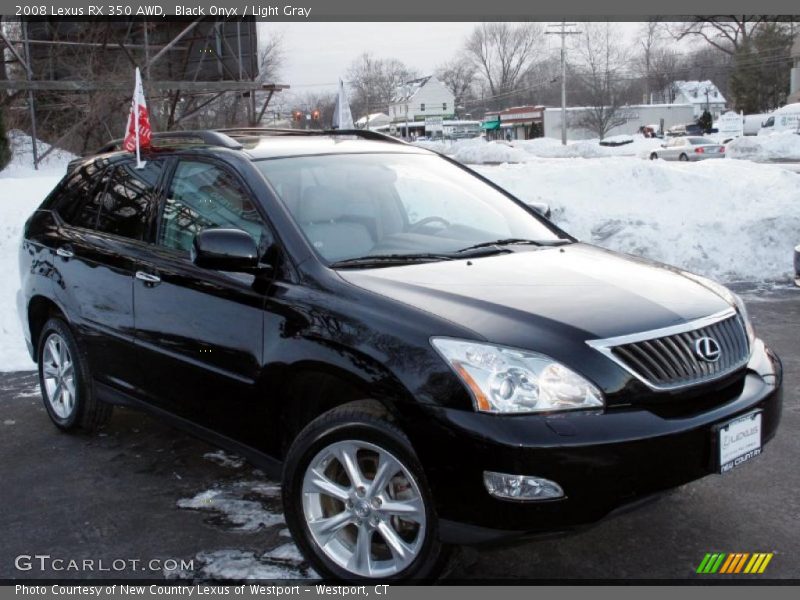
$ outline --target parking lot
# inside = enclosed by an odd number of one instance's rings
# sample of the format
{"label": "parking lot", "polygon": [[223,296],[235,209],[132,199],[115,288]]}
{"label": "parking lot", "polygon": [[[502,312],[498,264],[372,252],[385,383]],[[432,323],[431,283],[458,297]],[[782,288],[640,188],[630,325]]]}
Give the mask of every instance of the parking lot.
{"label": "parking lot", "polygon": [[[107,428],[95,435],[65,435],[52,428],[42,406],[35,375],[31,373],[0,373],[0,465],[0,502],[3,517],[0,526],[0,578],[163,577],[176,563],[179,575],[210,579],[296,577],[312,576],[288,537],[280,512],[279,488],[250,465],[144,415],[118,408]],[[781,356],[785,370],[784,418],[778,434],[761,457],[724,476],[712,476],[671,493],[660,500],[567,537],[525,542],[511,547],[459,552],[448,573],[452,579],[655,579],[718,578],[726,576],[693,574],[706,552],[775,552],[765,575],[731,577],[800,579],[800,470],[796,467],[800,449],[800,290],[785,288],[745,295],[757,331]],[[30,570],[20,570],[19,555],[48,555],[52,558],[30,564]],[[91,570],[70,570],[68,560],[94,560]]]}

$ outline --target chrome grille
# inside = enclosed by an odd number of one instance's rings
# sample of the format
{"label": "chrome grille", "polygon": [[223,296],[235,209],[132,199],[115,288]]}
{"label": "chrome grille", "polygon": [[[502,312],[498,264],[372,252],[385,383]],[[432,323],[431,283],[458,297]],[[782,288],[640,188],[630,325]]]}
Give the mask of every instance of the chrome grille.
{"label": "chrome grille", "polygon": [[[612,339],[589,341],[590,345],[605,353],[650,387],[659,390],[680,388],[720,378],[743,367],[749,359],[750,351],[746,330],[739,315],[732,309],[721,313],[680,326]],[[720,352],[718,360],[710,362],[699,357],[695,349],[696,340],[707,336],[718,343]]]}

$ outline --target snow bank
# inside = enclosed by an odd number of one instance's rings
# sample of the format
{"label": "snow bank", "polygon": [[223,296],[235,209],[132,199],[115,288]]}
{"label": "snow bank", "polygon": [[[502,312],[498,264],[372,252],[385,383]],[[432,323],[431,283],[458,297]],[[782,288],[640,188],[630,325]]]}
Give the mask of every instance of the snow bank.
{"label": "snow bank", "polygon": [[431,141],[414,142],[414,144],[427,149],[447,155],[465,164],[495,164],[524,162],[528,157],[524,151],[514,147],[511,143],[503,141],[488,141],[480,136],[475,138],[460,140],[451,142]]}
{"label": "snow bank", "polygon": [[[33,157],[31,137],[21,130],[10,130],[7,135],[12,153],[12,160],[0,174],[0,178],[15,177],[27,177],[37,172],[33,170]],[[56,174],[63,175],[67,164],[77,156],[60,149],[54,149],[39,165],[39,175],[47,174],[52,175]],[[50,149],[50,145],[40,140],[37,143],[37,149],[40,156]]]}
{"label": "snow bank", "polygon": [[453,142],[431,141],[414,142],[418,146],[447,155],[465,164],[485,164],[522,163],[535,158],[594,158],[620,156],[635,156],[646,157],[654,149],[660,147],[661,140],[636,134],[631,136],[615,136],[606,140],[620,145],[610,146],[600,145],[600,139],[574,141],[562,146],[560,140],[549,138],[538,138],[529,140],[505,141],[487,141],[481,137]]}
{"label": "snow bank", "polygon": [[477,167],[478,171],[525,200],[549,203],[556,223],[577,238],[615,250],[651,258],[726,282],[741,281],[755,282],[785,280],[790,276],[793,247],[800,241],[800,177],[776,166],[741,161],[709,161],[693,164],[646,161],[630,158],[601,158],[592,160],[540,159],[523,164]]}
{"label": "snow bank", "polygon": [[16,293],[19,288],[18,251],[23,225],[27,219],[60,179],[60,175],[42,174],[36,177],[7,178],[4,171],[0,176],[0,371],[30,370],[35,367],[27,353],[22,330],[16,310]]}
{"label": "snow bank", "polygon": [[790,131],[782,131],[763,136],[749,136],[736,138],[727,144],[727,158],[744,159],[755,161],[800,160],[800,135]]}
{"label": "snow bank", "polygon": [[[28,356],[16,308],[16,293],[19,287],[18,250],[23,225],[30,215],[63,176],[67,163],[76,156],[60,150],[54,150],[40,166],[39,172],[34,170],[32,164],[32,146],[30,137],[18,130],[13,130],[7,134],[13,153],[12,161],[0,174],[0,371],[30,370],[35,366]],[[38,147],[41,154],[50,147],[40,140]]]}

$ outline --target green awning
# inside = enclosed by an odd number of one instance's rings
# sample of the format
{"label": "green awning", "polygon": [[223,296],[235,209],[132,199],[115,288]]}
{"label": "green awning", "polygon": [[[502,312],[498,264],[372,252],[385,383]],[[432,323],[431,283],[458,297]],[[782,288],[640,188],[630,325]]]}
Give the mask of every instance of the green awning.
{"label": "green awning", "polygon": [[501,123],[500,124],[500,120],[495,120],[497,121],[490,121],[484,122],[481,124],[481,128],[485,130],[494,130],[499,128]]}

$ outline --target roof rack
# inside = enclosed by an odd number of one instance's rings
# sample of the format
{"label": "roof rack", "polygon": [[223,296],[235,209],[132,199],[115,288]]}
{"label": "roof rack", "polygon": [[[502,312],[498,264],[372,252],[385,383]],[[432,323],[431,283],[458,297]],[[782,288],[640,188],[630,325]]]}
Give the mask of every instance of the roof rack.
{"label": "roof rack", "polygon": [[370,140],[402,144],[407,144],[404,141],[386,134],[370,130],[354,129],[314,129],[310,130],[285,128],[253,127],[241,127],[239,128],[231,128],[217,129],[216,131],[235,137],[266,135],[284,136],[352,136]]}
{"label": "roof rack", "polygon": [[[156,140],[182,140],[198,142],[202,144],[227,148],[237,150],[242,149],[242,145],[231,137],[220,130],[194,130],[190,131],[172,131],[152,133],[150,138]],[[109,152],[121,149],[124,139],[120,138],[112,141],[106,144],[97,150],[95,154]]]}
{"label": "roof rack", "polygon": [[[253,127],[240,127],[209,130],[175,131],[159,132],[151,134],[151,139],[158,140],[182,140],[198,142],[205,145],[221,147],[237,150],[244,148],[235,138],[250,136],[353,136],[368,140],[383,141],[391,143],[406,144],[406,142],[383,133],[370,130],[350,129],[310,130],[283,128]],[[112,141],[99,148],[94,154],[110,152],[121,149],[124,140],[120,138]]]}

